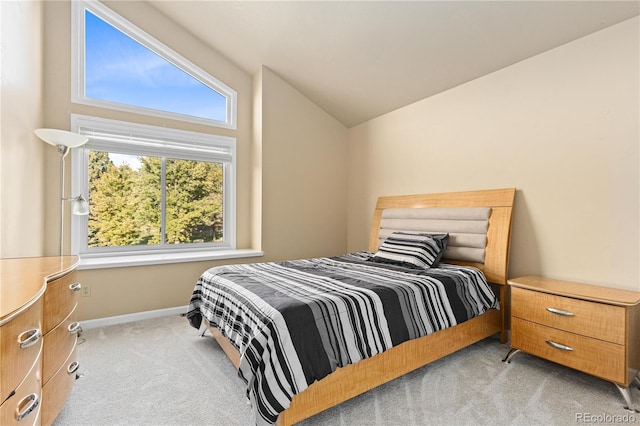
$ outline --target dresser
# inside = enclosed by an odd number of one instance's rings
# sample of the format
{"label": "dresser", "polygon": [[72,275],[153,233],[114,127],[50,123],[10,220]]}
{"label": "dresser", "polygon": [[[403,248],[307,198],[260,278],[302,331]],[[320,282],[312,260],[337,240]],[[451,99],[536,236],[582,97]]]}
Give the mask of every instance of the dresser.
{"label": "dresser", "polygon": [[75,348],[80,326],[75,320],[75,313],[81,285],[75,281],[75,269],[78,263],[77,256],[0,259],[0,426],[21,425],[50,425],[55,419],[70,393],[79,366],[75,358]]}
{"label": "dresser", "polygon": [[634,385],[640,387],[638,372],[640,368],[640,293],[637,292],[545,278],[536,276],[526,276],[508,280],[511,291],[511,349],[503,361],[509,362],[515,353],[522,351],[592,375],[611,382],[616,385],[625,401],[625,408],[630,410],[634,408],[629,386]]}

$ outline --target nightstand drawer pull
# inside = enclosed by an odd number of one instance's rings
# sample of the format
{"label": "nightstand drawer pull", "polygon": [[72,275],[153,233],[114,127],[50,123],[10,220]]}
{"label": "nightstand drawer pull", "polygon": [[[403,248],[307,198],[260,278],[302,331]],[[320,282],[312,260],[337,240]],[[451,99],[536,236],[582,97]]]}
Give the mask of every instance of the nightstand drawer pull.
{"label": "nightstand drawer pull", "polygon": [[24,349],[29,347],[37,343],[41,337],[41,333],[39,329],[33,329],[22,332],[18,337],[18,345],[20,349]]}
{"label": "nightstand drawer pull", "polygon": [[69,289],[73,292],[75,292],[80,291],[82,287],[81,283],[77,282],[74,283],[69,285]]}
{"label": "nightstand drawer pull", "polygon": [[575,314],[571,312],[558,309],[550,307],[547,307],[546,310],[552,313],[563,316],[574,316]]}
{"label": "nightstand drawer pull", "polygon": [[548,340],[546,340],[546,343],[550,346],[557,349],[565,351],[573,351],[573,348]]}
{"label": "nightstand drawer pull", "polygon": [[16,410],[15,417],[18,422],[22,421],[24,419],[28,416],[38,407],[39,403],[39,396],[35,393],[31,393],[24,398],[18,403],[18,407]]}

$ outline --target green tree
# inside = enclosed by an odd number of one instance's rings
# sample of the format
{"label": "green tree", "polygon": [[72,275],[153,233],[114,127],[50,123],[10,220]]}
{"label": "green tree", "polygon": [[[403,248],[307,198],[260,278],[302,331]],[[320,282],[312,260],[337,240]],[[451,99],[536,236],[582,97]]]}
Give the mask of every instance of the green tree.
{"label": "green tree", "polygon": [[[89,155],[89,183],[91,212],[89,217],[88,242],[89,247],[101,247],[139,245],[156,245],[161,243],[161,196],[162,157],[138,157],[141,166],[134,169],[125,163],[117,167],[110,159],[107,152],[91,151]],[[165,165],[165,220],[165,243],[170,244],[222,241],[223,164],[177,159],[167,159]]]}
{"label": "green tree", "polygon": [[96,211],[96,202],[100,203],[99,196],[96,200],[97,190],[96,185],[103,173],[116,167],[109,158],[109,154],[107,152],[99,151],[89,151],[89,158],[88,170],[89,178],[89,203],[92,207],[90,211],[88,233],[88,247],[100,246],[100,242],[98,237],[96,234],[98,229],[97,222],[100,222],[99,214]]}
{"label": "green tree", "polygon": [[187,160],[171,159],[167,161],[166,178],[167,197],[166,204],[166,235],[167,243],[172,244],[192,242],[204,242],[219,241],[221,237],[222,210],[223,194],[222,186],[223,178],[223,168],[221,164]]}
{"label": "green tree", "polygon": [[89,221],[90,246],[119,246],[137,244],[140,239],[140,233],[135,220],[136,203],[132,199],[132,192],[137,174],[127,164],[117,167],[110,161],[105,166],[97,179],[93,180],[90,189],[91,210]]}
{"label": "green tree", "polygon": [[135,216],[136,223],[140,230],[140,244],[151,245],[156,245],[161,243],[161,157],[140,157],[141,167],[139,168],[133,196],[137,205]]}

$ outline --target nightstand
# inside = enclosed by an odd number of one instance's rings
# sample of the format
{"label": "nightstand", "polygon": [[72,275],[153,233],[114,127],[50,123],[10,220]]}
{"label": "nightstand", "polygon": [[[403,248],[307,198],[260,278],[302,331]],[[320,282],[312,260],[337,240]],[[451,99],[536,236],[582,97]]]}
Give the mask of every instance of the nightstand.
{"label": "nightstand", "polygon": [[636,292],[532,276],[526,276],[508,280],[511,290],[511,349],[503,361],[508,363],[516,352],[522,351],[592,375],[614,383],[622,395],[626,404],[625,409],[634,410],[629,386],[633,384],[640,389],[640,306],[640,293]]}

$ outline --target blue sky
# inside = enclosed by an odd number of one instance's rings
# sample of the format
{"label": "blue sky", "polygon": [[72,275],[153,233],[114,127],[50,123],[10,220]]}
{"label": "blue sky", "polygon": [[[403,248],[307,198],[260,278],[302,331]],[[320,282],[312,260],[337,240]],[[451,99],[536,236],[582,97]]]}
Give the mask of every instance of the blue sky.
{"label": "blue sky", "polygon": [[125,164],[132,168],[135,171],[139,170],[142,164],[139,156],[126,154],[122,154],[109,152],[108,154],[109,158],[114,164],[117,168]]}
{"label": "blue sky", "polygon": [[224,122],[226,118],[226,98],[138,43],[86,10],[85,15],[85,92],[87,97],[177,113]]}

